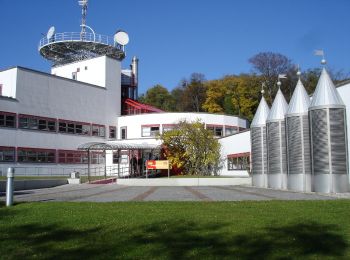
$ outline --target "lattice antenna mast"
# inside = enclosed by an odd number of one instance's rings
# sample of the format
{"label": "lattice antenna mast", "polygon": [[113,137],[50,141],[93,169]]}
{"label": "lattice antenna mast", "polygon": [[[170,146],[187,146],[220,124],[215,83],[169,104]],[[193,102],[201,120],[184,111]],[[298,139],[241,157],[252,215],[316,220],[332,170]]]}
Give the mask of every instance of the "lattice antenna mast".
{"label": "lattice antenna mast", "polygon": [[85,37],[84,36],[86,32],[86,18],[87,12],[88,0],[79,0],[78,2],[81,7],[82,5],[82,21],[81,28],[82,26],[81,33],[81,37]]}

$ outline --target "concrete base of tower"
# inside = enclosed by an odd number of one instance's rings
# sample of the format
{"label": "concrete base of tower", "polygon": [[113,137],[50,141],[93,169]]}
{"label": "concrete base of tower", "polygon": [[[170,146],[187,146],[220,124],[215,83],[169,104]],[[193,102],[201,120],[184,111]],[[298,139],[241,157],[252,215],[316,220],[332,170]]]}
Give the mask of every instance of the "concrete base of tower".
{"label": "concrete base of tower", "polygon": [[288,188],[288,190],[298,191],[305,192],[311,192],[311,174],[289,174],[287,178]]}
{"label": "concrete base of tower", "polygon": [[315,174],[313,177],[313,187],[314,187],[313,191],[317,192],[328,193],[340,193],[349,192],[349,176],[346,174]]}
{"label": "concrete base of tower", "polygon": [[279,189],[287,189],[287,174],[268,174],[267,177],[268,184],[268,188]]}
{"label": "concrete base of tower", "polygon": [[267,175],[265,174],[253,174],[252,177],[252,185],[256,187],[265,188],[267,188]]}

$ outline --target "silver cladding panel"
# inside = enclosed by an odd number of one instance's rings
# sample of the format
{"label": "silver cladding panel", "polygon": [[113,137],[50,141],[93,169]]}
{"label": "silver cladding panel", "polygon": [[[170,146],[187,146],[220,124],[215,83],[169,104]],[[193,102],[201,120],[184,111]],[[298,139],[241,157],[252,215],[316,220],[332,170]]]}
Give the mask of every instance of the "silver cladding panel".
{"label": "silver cladding panel", "polygon": [[311,191],[311,182],[306,180],[310,179],[311,173],[311,155],[310,146],[309,129],[309,125],[308,114],[290,117],[286,118],[287,149],[288,169],[288,188],[292,190],[301,191]]}
{"label": "silver cladding panel", "polygon": [[[319,192],[347,192],[349,189],[349,183],[347,166],[346,129],[345,110],[342,108],[324,108],[324,109],[310,110],[310,116],[312,139],[312,148],[313,152],[312,159],[312,170],[314,182],[314,191]],[[327,120],[329,117],[329,123]],[[328,133],[328,127],[330,131]],[[328,138],[329,135],[330,141]]]}
{"label": "silver cladding panel", "polygon": [[266,179],[267,169],[267,158],[266,135],[266,127],[252,127],[251,130],[251,139],[252,155],[251,153],[252,159],[252,177],[253,185],[259,187],[267,187]]}
{"label": "silver cladding panel", "polygon": [[329,174],[330,172],[329,158],[328,137],[327,111],[325,108],[321,110],[314,110],[310,111],[310,121],[312,143],[312,171],[313,175],[318,174]]}
{"label": "silver cladding panel", "polygon": [[286,151],[285,126],[285,121],[269,122],[267,124],[267,142],[268,164],[268,187],[273,188],[287,188],[287,174]]}
{"label": "silver cladding panel", "polygon": [[345,109],[335,109],[329,108],[330,128],[331,141],[332,167],[332,174],[347,174],[346,142],[345,117]]}

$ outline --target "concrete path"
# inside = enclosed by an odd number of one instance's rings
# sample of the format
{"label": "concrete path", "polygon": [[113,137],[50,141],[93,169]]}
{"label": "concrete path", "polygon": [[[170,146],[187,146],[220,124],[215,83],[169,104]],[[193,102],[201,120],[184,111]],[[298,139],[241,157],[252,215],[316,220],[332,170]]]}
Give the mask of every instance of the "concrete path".
{"label": "concrete path", "polygon": [[[31,201],[78,201],[101,202],[124,201],[223,201],[262,200],[324,200],[342,198],[350,198],[350,194],[343,194],[339,196],[336,194],[330,195],[326,194],[306,193],[267,189],[258,188],[246,186],[205,186],[183,187],[162,187],[126,186],[115,184],[100,185],[88,184],[82,184],[80,185],[65,185],[51,188],[32,190],[19,191],[15,192],[14,202]],[[5,201],[5,192],[0,193],[0,201]]]}

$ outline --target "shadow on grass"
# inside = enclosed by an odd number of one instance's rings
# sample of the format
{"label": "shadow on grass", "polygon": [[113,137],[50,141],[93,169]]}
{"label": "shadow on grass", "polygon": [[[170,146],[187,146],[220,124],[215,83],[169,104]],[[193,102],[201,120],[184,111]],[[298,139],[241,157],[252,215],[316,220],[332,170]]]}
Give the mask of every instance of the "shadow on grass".
{"label": "shadow on grass", "polygon": [[176,259],[201,258],[236,258],[241,259],[268,258],[281,258],[286,259],[311,257],[315,258],[332,257],[341,257],[348,254],[348,245],[339,228],[334,225],[325,225],[313,222],[273,228],[260,229],[253,233],[241,234],[236,234],[234,228],[231,224],[197,224],[190,221],[179,221],[171,223],[162,222],[131,228],[124,228],[116,226],[101,226],[97,228],[69,228],[57,225],[33,224],[20,225],[9,228],[4,232],[0,232],[0,252],[9,252],[6,258],[15,259],[23,257],[30,257],[50,259],[57,258],[77,259],[82,258],[91,259],[124,258],[153,259],[157,258]]}

